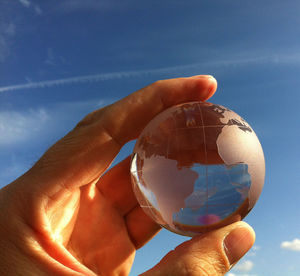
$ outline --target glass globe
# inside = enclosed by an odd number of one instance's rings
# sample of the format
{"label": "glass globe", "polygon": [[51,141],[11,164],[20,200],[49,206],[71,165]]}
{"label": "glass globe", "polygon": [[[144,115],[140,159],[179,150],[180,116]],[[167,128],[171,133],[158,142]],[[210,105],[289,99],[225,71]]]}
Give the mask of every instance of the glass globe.
{"label": "glass globe", "polygon": [[265,164],[263,152],[259,141],[253,130],[247,122],[234,112],[223,106],[205,102],[190,102],[171,107],[158,115],[147,125],[140,135],[136,143],[132,157],[131,166],[131,174],[135,195],[141,207],[153,220],[170,231],[183,235],[190,236],[212,230],[243,219],[254,206],[262,190],[265,174]]}

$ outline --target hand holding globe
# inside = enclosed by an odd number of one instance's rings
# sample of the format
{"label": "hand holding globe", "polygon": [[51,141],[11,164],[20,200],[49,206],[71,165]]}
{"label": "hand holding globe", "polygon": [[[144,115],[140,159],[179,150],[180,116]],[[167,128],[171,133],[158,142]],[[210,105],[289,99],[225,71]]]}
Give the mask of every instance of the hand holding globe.
{"label": "hand holding globe", "polygon": [[[159,81],[144,88],[111,105],[95,111],[86,116],[73,130],[51,147],[31,169],[13,182],[0,190],[0,275],[90,275],[128,275],[132,266],[136,250],[145,245],[160,229],[162,225],[178,233],[191,235],[202,231],[206,227],[220,226],[227,218],[234,222],[237,214],[239,220],[254,204],[260,191],[261,178],[254,175],[252,159],[239,159],[239,155],[231,155],[233,147],[228,145],[228,138],[236,132],[237,152],[248,157],[251,151],[239,151],[240,143],[245,138],[238,139],[240,132],[254,137],[247,124],[235,117],[224,121],[222,110],[209,104],[181,103],[204,101],[211,97],[217,88],[216,80],[209,76],[196,76],[192,77]],[[153,275],[224,275],[253,245],[255,238],[252,228],[244,222],[237,222],[195,237],[181,244],[165,256],[162,261],[142,275]],[[130,158],[125,159],[108,170],[111,163],[125,143],[138,137],[142,131],[141,138],[137,145],[131,168],[132,173],[138,182],[133,191],[130,175]],[[220,126],[216,120],[206,122],[202,114],[204,109],[221,112]],[[233,204],[231,208],[219,208],[222,201]],[[165,121],[155,117],[158,113],[167,115]],[[150,124],[150,131],[145,127],[152,118],[156,118]],[[247,145],[251,149],[249,142],[258,144],[252,137]],[[144,213],[145,206],[152,219]],[[222,183],[226,183],[227,191],[223,189]],[[216,126],[216,132],[210,132]],[[258,175],[263,176],[262,170]],[[217,140],[217,147],[213,142]]]}

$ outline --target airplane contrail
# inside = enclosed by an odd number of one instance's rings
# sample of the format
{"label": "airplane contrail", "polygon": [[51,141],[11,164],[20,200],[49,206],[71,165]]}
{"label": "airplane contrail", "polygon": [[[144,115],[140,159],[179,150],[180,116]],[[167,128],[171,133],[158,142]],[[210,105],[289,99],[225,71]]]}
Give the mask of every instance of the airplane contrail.
{"label": "airplane contrail", "polygon": [[188,65],[177,66],[171,67],[159,68],[159,69],[132,71],[126,71],[110,73],[103,73],[90,75],[78,76],[74,77],[43,81],[37,82],[31,82],[23,84],[12,85],[8,86],[0,87],[0,93],[11,91],[26,89],[40,88],[56,86],[68,84],[103,81],[107,80],[127,78],[131,77],[135,77],[145,75],[164,73],[185,69],[189,69],[194,67],[198,67],[202,64],[190,64]]}
{"label": "airplane contrail", "polygon": [[296,54],[282,55],[263,55],[254,57],[244,58],[234,58],[227,60],[221,60],[206,62],[198,63],[153,69],[144,70],[126,71],[117,72],[109,73],[104,73],[71,77],[59,79],[42,81],[38,82],[29,82],[27,83],[0,87],[0,93],[19,90],[28,89],[49,87],[69,84],[91,82],[96,82],[108,80],[135,77],[146,75],[158,74],[174,72],[181,73],[185,70],[190,69],[199,69],[207,71],[208,68],[214,67],[214,69],[233,65],[237,66],[262,63],[285,64],[300,64],[300,56],[297,52]]}

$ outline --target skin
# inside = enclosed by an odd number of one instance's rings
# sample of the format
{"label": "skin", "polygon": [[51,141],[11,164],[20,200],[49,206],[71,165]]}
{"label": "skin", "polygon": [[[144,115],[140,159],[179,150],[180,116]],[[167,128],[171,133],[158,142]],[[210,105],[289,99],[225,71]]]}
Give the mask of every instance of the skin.
{"label": "skin", "polygon": [[[51,147],[31,169],[18,179],[0,190],[0,275],[62,275],[128,275],[132,266],[136,250],[148,242],[160,229],[140,208],[133,194],[129,172],[130,158],[126,159],[109,170],[110,164],[125,143],[136,138],[149,121],[156,115],[170,106],[184,102],[208,99],[215,93],[217,85],[215,79],[208,76],[196,76],[188,78],[182,78],[158,81],[109,106],[93,112],[85,117],[72,131]],[[194,238],[182,244],[165,256],[160,263],[142,275],[224,275],[237,260],[248,251],[254,242],[254,232],[246,223],[238,222],[225,227]],[[224,248],[224,238],[235,229],[239,230],[233,235],[238,242],[233,246],[229,241]]]}

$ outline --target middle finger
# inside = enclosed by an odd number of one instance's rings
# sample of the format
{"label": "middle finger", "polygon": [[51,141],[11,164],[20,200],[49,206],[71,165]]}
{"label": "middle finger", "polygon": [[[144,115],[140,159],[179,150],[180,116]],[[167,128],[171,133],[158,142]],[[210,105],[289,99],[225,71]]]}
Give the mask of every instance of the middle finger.
{"label": "middle finger", "polygon": [[96,186],[101,193],[102,193],[104,197],[108,199],[112,204],[120,213],[123,217],[125,215],[138,204],[132,188],[131,178],[130,173],[130,161],[131,159],[129,155],[128,157],[119,163],[104,174],[97,183]]}

